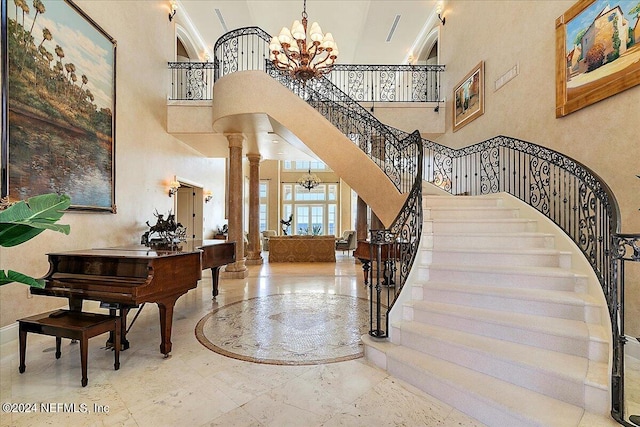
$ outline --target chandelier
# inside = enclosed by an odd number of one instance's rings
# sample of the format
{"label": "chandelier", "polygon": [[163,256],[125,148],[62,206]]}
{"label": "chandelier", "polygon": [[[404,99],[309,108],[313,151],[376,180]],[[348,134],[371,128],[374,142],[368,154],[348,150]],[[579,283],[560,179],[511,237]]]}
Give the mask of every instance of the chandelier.
{"label": "chandelier", "polygon": [[310,43],[307,42],[307,23],[306,0],[304,0],[302,16],[302,22],[295,20],[290,29],[283,27],[279,35],[272,38],[269,46],[270,52],[270,59],[278,70],[289,72],[292,77],[304,81],[327,74],[331,71],[339,53],[337,45],[334,41],[331,33],[323,34],[317,22],[312,23],[309,33]]}
{"label": "chandelier", "polygon": [[297,183],[304,188],[305,188],[309,191],[317,186],[321,183],[321,180],[315,174],[311,174],[310,169],[309,169],[307,174],[298,179]]}

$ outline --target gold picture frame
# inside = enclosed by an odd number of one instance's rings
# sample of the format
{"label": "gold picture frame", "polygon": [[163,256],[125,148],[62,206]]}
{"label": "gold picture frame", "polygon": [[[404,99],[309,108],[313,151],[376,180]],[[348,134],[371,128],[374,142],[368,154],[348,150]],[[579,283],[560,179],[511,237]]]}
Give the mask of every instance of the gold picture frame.
{"label": "gold picture frame", "polygon": [[484,113],[484,61],[482,61],[477,65],[454,87],[453,96],[453,130],[454,132],[466,125],[480,116]]}
{"label": "gold picture frame", "polygon": [[11,201],[23,200],[35,195],[53,192],[70,196],[73,209],[116,213],[115,194],[115,169],[116,41],[88,15],[71,0],[42,0],[33,10],[3,7],[2,18],[3,35],[2,70],[9,77],[2,80],[2,112],[7,116],[2,119],[0,197],[8,196]]}
{"label": "gold picture frame", "polygon": [[556,117],[560,118],[632,87],[640,83],[640,18],[636,0],[613,1],[597,0],[580,0],[556,20]]}

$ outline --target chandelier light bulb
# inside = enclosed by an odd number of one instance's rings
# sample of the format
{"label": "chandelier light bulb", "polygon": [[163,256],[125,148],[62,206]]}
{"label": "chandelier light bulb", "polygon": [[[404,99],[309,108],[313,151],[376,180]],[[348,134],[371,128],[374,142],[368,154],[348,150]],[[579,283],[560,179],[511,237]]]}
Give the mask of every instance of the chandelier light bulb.
{"label": "chandelier light bulb", "polygon": [[269,43],[270,59],[276,68],[281,71],[287,72],[294,78],[304,81],[327,74],[331,71],[339,53],[335,42],[331,33],[323,34],[320,25],[314,21],[309,29],[307,25],[306,0],[303,1],[302,21],[295,20],[290,29],[284,26],[277,37],[273,37]]}

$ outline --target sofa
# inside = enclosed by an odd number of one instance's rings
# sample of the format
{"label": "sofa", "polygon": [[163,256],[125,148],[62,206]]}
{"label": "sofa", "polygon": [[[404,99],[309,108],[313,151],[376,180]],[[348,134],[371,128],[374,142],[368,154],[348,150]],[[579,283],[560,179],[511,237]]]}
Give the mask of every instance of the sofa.
{"label": "sofa", "polygon": [[269,256],[269,263],[278,262],[335,262],[335,236],[331,235],[325,236],[298,235],[292,236],[276,236],[270,237],[269,242],[270,247]]}

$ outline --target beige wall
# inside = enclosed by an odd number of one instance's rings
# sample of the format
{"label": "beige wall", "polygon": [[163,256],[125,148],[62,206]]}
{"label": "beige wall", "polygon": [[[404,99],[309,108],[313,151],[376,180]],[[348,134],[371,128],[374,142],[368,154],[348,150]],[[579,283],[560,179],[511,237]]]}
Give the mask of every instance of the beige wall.
{"label": "beige wall", "polygon": [[[207,159],[168,134],[166,130],[166,101],[169,77],[166,64],[174,55],[175,37],[174,28],[167,18],[167,1],[119,1],[117,8],[112,1],[84,1],[76,2],[87,14],[96,20],[117,42],[117,63],[116,194],[117,214],[78,212],[67,212],[59,223],[71,224],[71,233],[68,237],[48,230],[27,243],[13,248],[0,248],[0,269],[11,269],[35,276],[44,275],[48,269],[46,252],[137,243],[146,228],[145,221],[153,219],[154,208],[163,213],[173,208],[174,199],[167,196],[167,185],[174,175],[199,183],[213,192],[213,201],[204,205],[204,236],[210,237],[215,226],[224,223],[225,188],[224,183],[225,159]],[[67,300],[47,297],[30,297],[27,287],[18,283],[0,287],[0,326],[9,325],[21,317],[65,305]]]}
{"label": "beige wall", "polygon": [[[562,118],[555,118],[555,19],[563,14],[576,1],[504,1],[500,0],[470,1],[454,0],[445,5],[446,25],[441,28],[440,51],[442,64],[446,64],[443,85],[443,94],[447,100],[446,133],[435,140],[439,143],[456,148],[467,146],[501,134],[529,141],[559,151],[587,165],[605,180],[613,190],[620,206],[623,232],[640,233],[640,180],[636,176],[640,171],[640,137],[638,130],[638,120],[640,108],[640,85]],[[453,134],[451,111],[452,88],[480,61],[485,61],[485,114]],[[628,282],[626,317],[628,332],[640,336],[640,280],[633,279]],[[495,92],[494,82],[515,64],[519,64],[519,75]]]}

